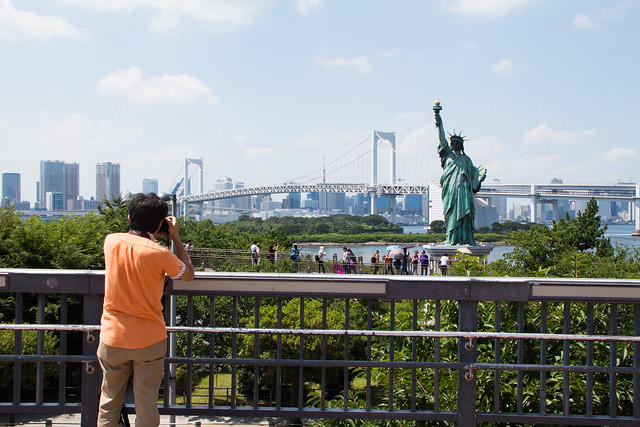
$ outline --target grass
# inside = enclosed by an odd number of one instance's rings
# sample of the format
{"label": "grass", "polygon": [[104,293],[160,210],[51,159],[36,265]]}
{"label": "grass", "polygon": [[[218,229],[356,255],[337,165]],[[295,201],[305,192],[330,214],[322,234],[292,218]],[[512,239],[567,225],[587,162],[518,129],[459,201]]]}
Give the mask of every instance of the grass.
{"label": "grass", "polygon": [[[220,405],[225,406],[230,404],[231,398],[231,374],[225,373],[214,374],[214,384],[213,393],[214,405]],[[192,405],[209,405],[209,376],[205,375],[193,388],[191,397]],[[186,397],[183,393],[183,395],[176,396],[176,404],[182,405],[186,404]],[[244,404],[246,401],[245,397],[237,393],[236,395],[237,404]]]}

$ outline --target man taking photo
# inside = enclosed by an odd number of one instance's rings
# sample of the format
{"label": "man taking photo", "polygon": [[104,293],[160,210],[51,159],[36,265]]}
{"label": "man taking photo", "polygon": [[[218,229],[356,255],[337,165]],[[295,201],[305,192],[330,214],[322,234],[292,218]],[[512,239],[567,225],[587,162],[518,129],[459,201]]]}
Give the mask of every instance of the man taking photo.
{"label": "man taking photo", "polygon": [[[163,372],[167,336],[162,309],[161,299],[166,275],[172,278],[189,281],[194,278],[193,267],[189,256],[180,239],[176,218],[168,215],[168,206],[155,193],[134,195],[128,206],[130,228],[128,233],[116,233],[106,236],[104,244],[105,266],[105,290],[99,346],[97,353],[103,373],[98,426],[117,426],[129,378],[132,373],[136,413],[136,426],[159,426],[157,398]],[[176,255],[155,241],[166,223],[166,233],[174,244]]]}

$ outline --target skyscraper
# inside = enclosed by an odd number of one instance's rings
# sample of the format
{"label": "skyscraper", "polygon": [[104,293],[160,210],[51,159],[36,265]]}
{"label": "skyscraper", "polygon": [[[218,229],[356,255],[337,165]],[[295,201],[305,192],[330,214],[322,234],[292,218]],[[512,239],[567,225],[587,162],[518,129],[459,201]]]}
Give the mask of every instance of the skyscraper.
{"label": "skyscraper", "polygon": [[60,161],[42,160],[40,162],[40,173],[39,200],[42,208],[48,208],[45,194],[50,192],[63,194],[63,199],[64,197],[65,187],[64,162]]}
{"label": "skyscraper", "polygon": [[17,203],[21,201],[21,175],[18,173],[2,173],[2,205],[8,204],[9,205]]}
{"label": "skyscraper", "polygon": [[45,195],[45,199],[46,209],[49,211],[60,211],[64,210],[64,197],[63,193],[59,192],[47,192]]}
{"label": "skyscraper", "polygon": [[65,208],[69,210],[75,210],[74,202],[78,199],[79,193],[79,163],[64,163],[63,169],[64,181],[64,200]]}
{"label": "skyscraper", "polygon": [[[214,188],[215,191],[219,191],[231,189],[233,188],[233,181],[231,177],[220,176],[215,179]],[[232,207],[232,203],[231,199],[223,199],[221,200],[217,200],[213,203],[215,208],[220,208],[227,209]]]}
{"label": "skyscraper", "polygon": [[77,200],[79,193],[79,163],[67,163],[60,161],[42,160],[40,163],[40,179],[38,187],[38,200],[41,204],[41,207],[49,208],[46,203],[45,195],[49,192],[62,194],[63,202],[63,209],[65,208],[68,200]]}
{"label": "skyscraper", "polygon": [[155,178],[144,178],[142,188],[143,186],[142,192],[146,194],[147,193],[158,193],[158,180]]}
{"label": "skyscraper", "polygon": [[[237,197],[232,199],[233,206],[239,209],[246,211],[250,210],[251,200],[251,196],[243,196],[241,197]],[[237,181],[233,186],[237,189],[244,188],[246,183]]]}
{"label": "skyscraper", "polygon": [[101,201],[107,199],[111,199],[120,196],[120,165],[117,163],[105,162],[96,164],[96,199]]}

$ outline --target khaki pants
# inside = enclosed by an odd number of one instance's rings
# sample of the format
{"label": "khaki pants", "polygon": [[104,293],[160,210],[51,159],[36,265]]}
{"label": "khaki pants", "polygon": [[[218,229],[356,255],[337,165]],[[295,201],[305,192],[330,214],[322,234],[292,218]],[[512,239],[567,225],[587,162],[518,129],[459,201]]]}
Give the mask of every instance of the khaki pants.
{"label": "khaki pants", "polygon": [[139,349],[126,349],[113,347],[100,343],[98,349],[97,354],[103,373],[103,378],[98,419],[98,426],[117,426],[121,409],[124,399],[129,377],[133,371],[133,384],[136,414],[136,426],[159,426],[159,416],[157,406],[158,391],[162,379],[164,363],[164,357],[166,353],[166,339],[148,347]]}

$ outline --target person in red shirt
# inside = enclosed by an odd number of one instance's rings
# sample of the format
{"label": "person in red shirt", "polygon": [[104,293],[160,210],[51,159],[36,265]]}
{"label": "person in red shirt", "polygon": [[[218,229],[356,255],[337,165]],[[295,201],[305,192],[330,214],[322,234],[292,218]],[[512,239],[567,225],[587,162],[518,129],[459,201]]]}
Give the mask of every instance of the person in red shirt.
{"label": "person in red shirt", "polygon": [[[128,204],[130,229],[128,233],[116,233],[108,235],[104,242],[105,266],[105,291],[101,324],[100,341],[97,353],[103,374],[98,420],[98,426],[117,426],[129,378],[132,373],[137,426],[159,426],[157,398],[163,372],[167,336],[162,309],[161,299],[166,275],[174,279],[193,280],[194,272],[190,258],[180,239],[176,218],[168,216],[168,207],[155,193],[135,195]],[[156,242],[163,223],[167,224],[169,238],[173,241],[176,254]]]}

